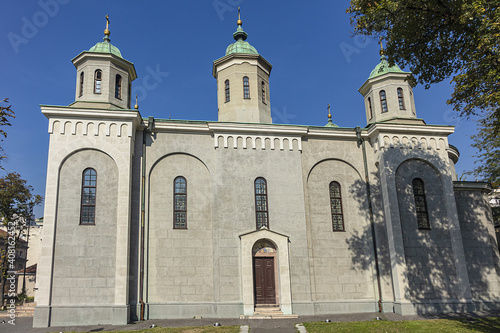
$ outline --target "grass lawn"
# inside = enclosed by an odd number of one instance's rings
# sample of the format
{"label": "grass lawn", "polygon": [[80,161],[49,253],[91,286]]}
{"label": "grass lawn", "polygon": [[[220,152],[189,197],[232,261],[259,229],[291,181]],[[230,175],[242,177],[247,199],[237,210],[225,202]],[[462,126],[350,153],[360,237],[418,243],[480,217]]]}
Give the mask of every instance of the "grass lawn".
{"label": "grass lawn", "polygon": [[[135,333],[133,332],[140,333],[179,333],[240,333],[240,326],[225,326],[219,327],[207,326],[202,327],[190,327],[174,328],[170,328],[156,327],[152,329],[148,329],[129,331],[106,331],[112,333]],[[77,333],[76,331],[71,333]]]}
{"label": "grass lawn", "polygon": [[323,322],[317,322],[303,323],[309,333],[350,332],[348,333],[367,332],[373,333],[408,332],[465,332],[487,332],[496,333],[500,332],[500,318],[475,318],[473,319],[458,319],[454,320],[444,319],[426,320],[404,321],[378,321],[329,323]]}

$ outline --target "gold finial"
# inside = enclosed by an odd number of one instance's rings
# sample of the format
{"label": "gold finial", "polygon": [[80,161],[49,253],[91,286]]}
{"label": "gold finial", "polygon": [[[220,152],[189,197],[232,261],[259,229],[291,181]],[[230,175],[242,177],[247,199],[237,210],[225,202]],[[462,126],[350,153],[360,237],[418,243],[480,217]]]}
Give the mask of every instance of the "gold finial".
{"label": "gold finial", "polygon": [[136,103],[134,107],[137,111],[139,109],[138,102],[138,96],[136,93]]}
{"label": "gold finial", "polygon": [[110,23],[109,19],[109,15],[106,15],[106,29],[104,30],[104,34],[109,37],[110,33],[109,28],[109,23]]}
{"label": "gold finial", "polygon": [[332,117],[330,110],[330,105],[329,103],[327,107],[328,111],[328,118],[331,119]]}
{"label": "gold finial", "polygon": [[381,56],[385,54],[385,51],[383,45],[382,37],[380,35],[379,40],[380,47],[381,51],[380,49],[380,54]]}
{"label": "gold finial", "polygon": [[238,25],[242,25],[242,21],[240,15],[240,7],[238,7],[238,19],[237,23]]}

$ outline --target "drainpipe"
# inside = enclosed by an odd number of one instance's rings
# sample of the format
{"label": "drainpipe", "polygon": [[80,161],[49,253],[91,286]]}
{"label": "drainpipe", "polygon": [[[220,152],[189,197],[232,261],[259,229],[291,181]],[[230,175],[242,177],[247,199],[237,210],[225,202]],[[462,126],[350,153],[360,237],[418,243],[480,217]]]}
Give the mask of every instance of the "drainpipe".
{"label": "drainpipe", "polygon": [[139,294],[141,310],[140,313],[140,320],[144,321],[145,306],[144,297],[144,271],[145,261],[144,257],[145,249],[144,242],[145,244],[145,191],[146,169],[146,144],[147,132],[152,133],[153,128],[154,124],[154,118],[149,116],[148,123],[148,128],[143,130],[142,157],[142,166],[141,195],[141,225],[140,240],[141,244],[140,251],[140,285]]}
{"label": "drainpipe", "polygon": [[365,140],[361,136],[361,129],[358,125],[356,128],[356,135],[357,139],[358,147],[361,145],[362,149],[364,165],[365,177],[365,181],[368,199],[369,213],[373,244],[374,252],[375,266],[377,282],[379,298],[378,301],[379,312],[382,312],[382,296],[379,265],[378,261],[377,246],[375,234],[375,227],[373,210],[371,196],[371,192],[370,188],[368,167],[366,153]]}

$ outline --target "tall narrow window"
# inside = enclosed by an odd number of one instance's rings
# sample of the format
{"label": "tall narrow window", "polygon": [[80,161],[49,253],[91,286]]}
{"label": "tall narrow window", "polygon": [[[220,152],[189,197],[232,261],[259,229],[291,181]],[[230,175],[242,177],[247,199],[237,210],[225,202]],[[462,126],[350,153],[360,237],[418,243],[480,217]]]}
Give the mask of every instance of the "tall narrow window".
{"label": "tall narrow window", "polygon": [[84,170],[82,180],[81,210],[80,220],[80,224],[85,225],[91,225],[95,224],[95,218],[96,196],[96,181],[97,175],[95,169],[89,168]]}
{"label": "tall narrow window", "polygon": [[243,85],[244,95],[244,99],[250,99],[249,79],[249,78],[245,76],[244,78],[243,76]]}
{"label": "tall narrow window", "polygon": [[[412,103],[413,99],[413,95],[411,91],[410,92],[410,103]],[[413,107],[411,107],[413,115],[416,115],[415,108]]]}
{"label": "tall narrow window", "polygon": [[382,110],[382,112],[387,112],[388,110],[386,97],[386,93],[385,90],[381,90],[380,93],[380,98]]}
{"label": "tall narrow window", "polygon": [[257,229],[264,227],[269,228],[268,213],[267,189],[267,184],[264,178],[259,177],[255,181],[255,196],[256,218],[256,225]]}
{"label": "tall narrow window", "polygon": [[397,91],[399,105],[399,109],[402,110],[404,110],[405,109],[403,93],[403,89],[402,88],[398,88]]}
{"label": "tall narrow window", "polygon": [[344,224],[342,205],[341,191],[341,187],[339,183],[334,181],[329,184],[330,194],[330,200],[332,220],[333,231],[345,231]]}
{"label": "tall narrow window", "polygon": [[373,117],[372,106],[370,97],[368,97],[368,101],[369,115],[369,119],[372,119]]}
{"label": "tall narrow window", "polygon": [[230,89],[229,80],[226,80],[225,83],[225,101],[228,102],[230,101]]}
{"label": "tall narrow window", "polygon": [[175,178],[174,183],[174,229],[187,229],[187,182],[185,178],[181,176]]}
{"label": "tall narrow window", "polygon": [[80,75],[80,81],[79,92],[79,96],[80,98],[83,94],[84,82],[84,72],[82,71]]}
{"label": "tall narrow window", "polygon": [[424,183],[421,179],[415,178],[413,181],[413,192],[414,196],[416,213],[418,228],[421,229],[430,229],[430,225],[428,215],[425,192]]}
{"label": "tall narrow window", "polygon": [[102,72],[102,71],[99,69],[95,71],[94,86],[94,93],[99,94],[101,93]]}
{"label": "tall narrow window", "polygon": [[261,83],[262,102],[265,103],[266,103],[266,94],[265,83],[263,80]]}
{"label": "tall narrow window", "polygon": [[122,78],[121,76],[117,74],[116,76],[115,83],[115,98],[120,99],[121,99],[122,91],[121,87],[122,85]]}
{"label": "tall narrow window", "polygon": [[131,87],[131,83],[129,81],[128,87],[128,91],[127,104],[127,108],[130,109],[131,107],[131,91],[132,91]]}

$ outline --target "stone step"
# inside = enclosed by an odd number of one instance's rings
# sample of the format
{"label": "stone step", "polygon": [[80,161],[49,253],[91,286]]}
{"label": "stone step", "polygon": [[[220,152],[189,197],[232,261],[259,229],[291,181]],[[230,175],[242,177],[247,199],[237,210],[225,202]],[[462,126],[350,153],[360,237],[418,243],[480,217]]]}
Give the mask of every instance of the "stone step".
{"label": "stone step", "polygon": [[36,303],[32,302],[30,303],[26,303],[22,305],[18,306],[16,306],[16,315],[19,316],[33,316]]}
{"label": "stone step", "polygon": [[256,310],[255,309],[254,314],[283,314],[282,311],[278,310],[270,310],[272,311],[264,310]]}
{"label": "stone step", "polygon": [[257,312],[266,312],[281,311],[280,308],[281,307],[255,307],[254,311]]}
{"label": "stone step", "polygon": [[16,312],[34,312],[34,308],[30,308],[16,307]]}
{"label": "stone step", "polygon": [[286,315],[280,314],[282,315],[247,315],[249,316],[243,315],[239,315],[240,319],[295,319],[299,317],[298,315]]}

